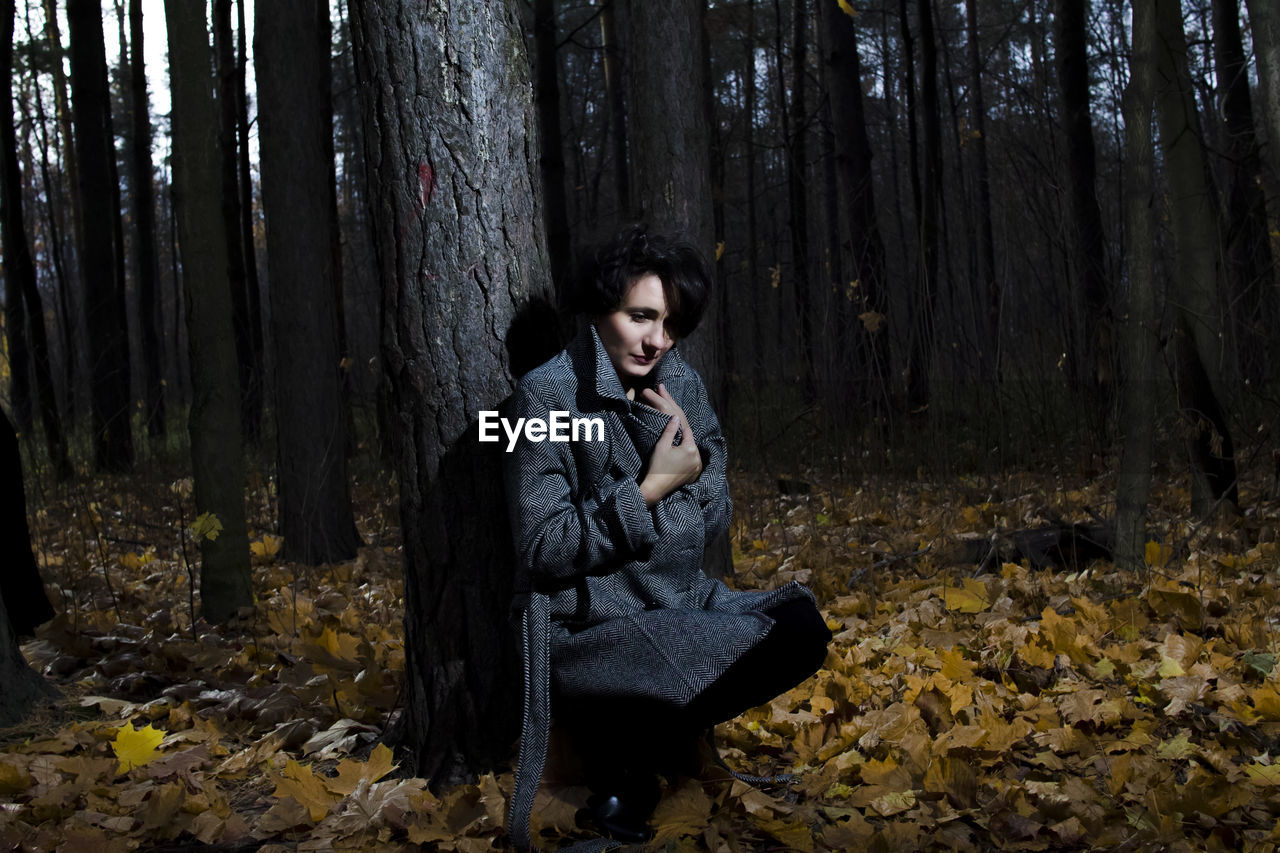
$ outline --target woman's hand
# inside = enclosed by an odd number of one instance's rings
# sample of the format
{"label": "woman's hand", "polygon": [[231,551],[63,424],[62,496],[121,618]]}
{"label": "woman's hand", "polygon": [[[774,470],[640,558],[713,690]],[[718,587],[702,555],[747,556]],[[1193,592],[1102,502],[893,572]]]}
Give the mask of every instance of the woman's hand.
{"label": "woman's hand", "polygon": [[[645,478],[640,484],[641,493],[650,508],[667,495],[687,483],[695,482],[702,473],[702,459],[686,417],[664,385],[659,384],[657,392],[647,388],[643,392],[644,402],[654,408],[672,416],[654,449]],[[682,432],[680,445],[675,444],[677,431]]]}

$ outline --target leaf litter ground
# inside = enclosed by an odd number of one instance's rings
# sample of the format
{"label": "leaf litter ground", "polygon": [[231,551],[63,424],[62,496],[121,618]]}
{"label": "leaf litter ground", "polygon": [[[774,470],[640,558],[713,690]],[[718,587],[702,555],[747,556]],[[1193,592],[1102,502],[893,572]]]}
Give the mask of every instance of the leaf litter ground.
{"label": "leaf litter ground", "polygon": [[[974,565],[953,562],[957,540],[1033,525],[1042,518],[1086,519],[1109,505],[1110,484],[1023,474],[998,480],[846,486],[813,475],[809,493],[780,495],[775,484],[743,475],[735,480],[735,585],[766,588],[797,579],[813,587],[836,637],[822,672],[790,692],[718,728],[722,754],[734,768],[756,774],[796,771],[790,786],[750,787],[709,766],[699,779],[672,780],[654,818],[656,848],[674,850],[1272,850],[1280,836],[1280,688],[1276,533],[1280,510],[1261,485],[1245,491],[1246,514],[1199,527],[1185,520],[1186,490],[1158,482],[1148,570],[1124,575],[1107,563],[1039,569],[1009,562],[973,578]],[[398,543],[388,496],[357,490],[367,546],[352,562],[311,570],[276,560],[277,539],[254,535],[256,606],[226,627],[191,621],[188,571],[174,518],[193,519],[182,483],[175,488],[81,486],[36,516],[40,564],[63,615],[23,649],[65,697],[0,735],[0,849],[114,851],[260,845],[262,850],[394,849],[487,850],[508,847],[502,826],[512,782],[510,770],[432,794],[421,779],[397,777],[391,752],[377,743],[399,700],[404,659]],[[534,816],[544,849],[578,838],[572,818],[586,793],[552,768]],[[258,518],[268,518],[269,497],[254,491]]]}

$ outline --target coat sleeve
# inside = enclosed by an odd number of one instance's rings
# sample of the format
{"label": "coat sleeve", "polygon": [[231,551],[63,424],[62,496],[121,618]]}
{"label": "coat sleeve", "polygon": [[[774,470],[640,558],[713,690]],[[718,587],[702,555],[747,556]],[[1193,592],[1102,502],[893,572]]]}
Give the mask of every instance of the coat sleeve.
{"label": "coat sleeve", "polygon": [[[594,483],[582,481],[570,443],[545,441],[535,442],[521,438],[504,459],[504,483],[519,567],[532,577],[566,579],[599,572],[600,568],[614,561],[646,556],[658,538],[651,515],[634,478],[616,469]],[[515,418],[549,418],[551,408],[536,383],[520,382],[510,410]]]}
{"label": "coat sleeve", "polygon": [[703,471],[692,487],[704,516],[705,537],[708,544],[728,528],[732,512],[732,505],[727,480],[727,447],[717,418],[710,404],[708,394],[700,377],[690,368],[685,397],[680,404],[694,432],[697,445],[703,457]]}

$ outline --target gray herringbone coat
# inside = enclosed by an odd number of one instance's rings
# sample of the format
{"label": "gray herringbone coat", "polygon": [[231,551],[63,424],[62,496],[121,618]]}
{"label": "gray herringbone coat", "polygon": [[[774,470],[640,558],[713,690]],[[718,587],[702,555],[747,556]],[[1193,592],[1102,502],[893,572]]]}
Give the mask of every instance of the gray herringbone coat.
{"label": "gray herringbone coat", "polygon": [[637,485],[670,416],[628,398],[594,327],[587,328],[565,350],[521,379],[506,417],[549,419],[552,411],[565,411],[573,418],[598,417],[604,420],[605,440],[564,443],[521,439],[504,460],[505,485],[517,556],[526,645],[526,710],[516,793],[512,803],[511,834],[517,844],[528,844],[528,811],[541,774],[552,691],[561,696],[644,697],[683,707],[766,635],[773,622],[763,611],[785,601],[812,595],[797,583],[769,592],[734,592],[702,572],[704,546],[727,528],[731,513],[724,440],[701,379],[673,347],[655,367],[656,375],[684,411],[705,465],[699,479],[674,491],[649,509]]}

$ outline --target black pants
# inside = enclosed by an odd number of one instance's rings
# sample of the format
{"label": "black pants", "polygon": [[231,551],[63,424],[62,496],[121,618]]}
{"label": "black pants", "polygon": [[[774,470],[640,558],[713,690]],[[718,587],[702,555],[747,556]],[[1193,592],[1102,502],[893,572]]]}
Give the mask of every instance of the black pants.
{"label": "black pants", "polygon": [[766,612],[776,622],[765,637],[683,708],[675,708],[659,702],[630,699],[557,699],[555,717],[570,730],[591,787],[606,787],[621,775],[665,773],[682,770],[694,751],[698,739],[706,729],[774,698],[808,678],[822,665],[831,634],[817,608],[808,599],[785,602]]}

